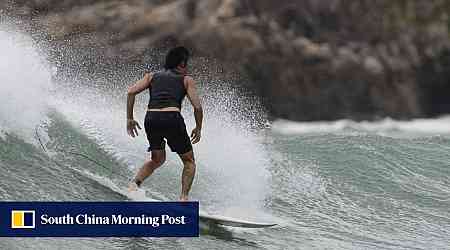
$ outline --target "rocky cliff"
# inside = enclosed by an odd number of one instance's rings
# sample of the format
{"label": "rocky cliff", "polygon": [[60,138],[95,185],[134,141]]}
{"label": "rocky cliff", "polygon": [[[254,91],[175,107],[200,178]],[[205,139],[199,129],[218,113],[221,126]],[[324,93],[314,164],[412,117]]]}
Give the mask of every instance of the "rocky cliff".
{"label": "rocky cliff", "polygon": [[151,48],[160,48],[177,44],[186,44],[198,54],[232,63],[251,79],[245,85],[259,95],[273,116],[294,120],[375,119],[387,116],[400,119],[435,116],[450,112],[450,101],[447,96],[450,92],[450,43],[449,39],[450,21],[450,2],[443,0],[378,0],[307,0],[299,1],[277,0],[165,0],[17,0],[0,3],[1,12],[27,20],[45,30],[46,38],[52,41],[69,40],[82,47],[93,41],[86,36],[95,36],[95,42],[107,48],[103,56],[114,58],[120,55],[122,60],[137,61],[142,60],[143,52]]}

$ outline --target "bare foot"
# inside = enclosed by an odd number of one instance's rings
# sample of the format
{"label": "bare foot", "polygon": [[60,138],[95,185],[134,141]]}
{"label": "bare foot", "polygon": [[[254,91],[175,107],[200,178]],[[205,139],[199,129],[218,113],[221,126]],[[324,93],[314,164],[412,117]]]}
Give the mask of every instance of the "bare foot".
{"label": "bare foot", "polygon": [[188,196],[181,196],[180,199],[180,201],[184,202],[189,201]]}
{"label": "bare foot", "polygon": [[138,187],[136,183],[132,182],[131,182],[128,187],[128,191],[129,193],[138,191]]}

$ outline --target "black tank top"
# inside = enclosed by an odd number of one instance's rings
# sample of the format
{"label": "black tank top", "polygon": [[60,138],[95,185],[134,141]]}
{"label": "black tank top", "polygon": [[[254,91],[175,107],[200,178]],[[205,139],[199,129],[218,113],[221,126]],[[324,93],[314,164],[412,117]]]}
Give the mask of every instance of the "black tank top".
{"label": "black tank top", "polygon": [[184,98],[186,94],[186,90],[184,84],[184,75],[173,70],[166,70],[154,73],[152,79],[151,83],[151,87],[149,88],[150,98],[148,106],[149,109],[157,109],[169,107],[177,107],[181,110],[181,105]]}

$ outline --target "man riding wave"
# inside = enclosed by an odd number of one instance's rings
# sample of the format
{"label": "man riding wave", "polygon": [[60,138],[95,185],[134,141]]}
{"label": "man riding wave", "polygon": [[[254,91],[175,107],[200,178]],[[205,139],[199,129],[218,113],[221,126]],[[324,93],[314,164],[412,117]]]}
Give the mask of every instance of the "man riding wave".
{"label": "man riding wave", "polygon": [[[182,201],[187,201],[192,184],[195,175],[196,167],[192,144],[198,143],[201,138],[201,134],[203,115],[202,106],[196,88],[196,83],[193,78],[187,75],[187,66],[190,54],[186,48],[182,47],[177,47],[170,50],[167,55],[163,71],[151,73],[146,73],[142,79],[138,81],[128,89],[127,108],[127,131],[130,136],[134,137],[138,135],[138,129],[141,129],[139,123],[133,119],[133,111],[135,100],[135,96],[145,90],[149,89],[150,98],[144,124],[145,130],[149,144],[148,152],[151,152],[151,159],[146,161],[137,173],[134,179],[129,185],[129,191],[133,191],[137,190],[145,179],[164,163],[166,158],[165,145],[167,143],[172,152],[176,152],[182,160],[184,167],[182,174],[182,185],[180,199]],[[183,100],[186,95],[193,107],[196,125],[189,138],[184,120],[180,112]]]}

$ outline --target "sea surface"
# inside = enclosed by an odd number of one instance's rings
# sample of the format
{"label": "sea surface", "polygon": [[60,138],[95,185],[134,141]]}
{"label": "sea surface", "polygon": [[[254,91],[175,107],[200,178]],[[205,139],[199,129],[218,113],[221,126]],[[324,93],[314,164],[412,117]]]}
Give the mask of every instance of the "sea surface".
{"label": "sea surface", "polygon": [[[201,209],[214,213],[252,220],[278,223],[277,227],[262,229],[240,229],[225,227],[212,230],[203,230],[199,238],[0,238],[0,249],[354,249],[450,249],[450,118],[406,121],[383,120],[378,122],[359,122],[347,121],[300,123],[279,120],[272,122],[265,121],[264,111],[234,91],[218,85],[200,85],[206,112],[202,142],[194,146],[198,169],[191,196],[200,201]],[[143,131],[136,140],[128,137],[125,128],[125,96],[128,79],[98,86],[81,81],[56,81],[57,63],[47,61],[45,49],[27,36],[14,31],[11,26],[0,26],[0,150],[0,201],[118,201],[127,199],[117,190],[123,190],[138,168],[148,156],[146,139]],[[166,164],[144,183],[143,188],[150,199],[177,200],[180,189],[181,161],[173,154],[169,154]],[[136,120],[143,122],[147,95],[143,94],[136,102]],[[186,102],[182,110],[189,130],[195,125],[190,108]]]}

